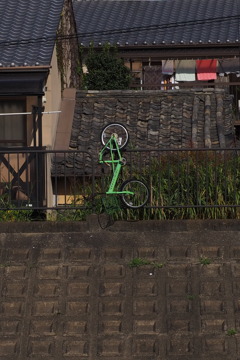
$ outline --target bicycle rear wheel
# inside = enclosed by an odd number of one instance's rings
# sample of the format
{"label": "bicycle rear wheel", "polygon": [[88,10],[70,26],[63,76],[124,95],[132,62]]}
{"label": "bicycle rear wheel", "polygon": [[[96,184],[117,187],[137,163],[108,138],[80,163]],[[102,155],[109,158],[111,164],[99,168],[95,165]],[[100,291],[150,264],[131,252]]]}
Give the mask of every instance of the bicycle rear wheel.
{"label": "bicycle rear wheel", "polygon": [[[100,138],[102,145],[105,146],[110,139],[113,134],[115,134],[117,141],[119,149],[123,149],[127,144],[129,139],[128,131],[127,130],[122,124],[116,123],[113,123],[106,125],[102,130]],[[107,148],[109,149],[108,145]]]}
{"label": "bicycle rear wheel", "polygon": [[121,194],[120,196],[123,203],[128,207],[134,209],[140,208],[142,207],[148,202],[149,198],[149,190],[148,188],[142,181],[133,179],[132,180],[128,180],[121,185],[120,191],[128,191],[134,193],[132,194]]}

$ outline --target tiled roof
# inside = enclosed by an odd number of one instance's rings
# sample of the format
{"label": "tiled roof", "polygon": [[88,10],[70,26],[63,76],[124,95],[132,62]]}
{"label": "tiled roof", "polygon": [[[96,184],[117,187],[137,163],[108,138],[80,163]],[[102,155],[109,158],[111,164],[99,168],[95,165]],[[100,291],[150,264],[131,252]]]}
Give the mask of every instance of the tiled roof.
{"label": "tiled roof", "polygon": [[[141,149],[157,149],[202,148],[222,148],[235,146],[235,136],[233,122],[232,96],[220,89],[216,91],[211,88],[206,91],[201,90],[155,91],[100,91],[88,92],[78,91],[76,95],[76,103],[69,148],[73,150],[78,150],[91,154],[94,164],[98,162],[98,154],[100,147],[100,134],[103,127],[107,124],[113,122],[123,123],[129,131],[130,143],[127,148],[136,150]],[[73,162],[75,158],[75,173],[91,173],[93,164],[87,158],[87,154],[76,157],[70,154],[66,158],[57,160],[52,168],[60,174],[72,174]]]}
{"label": "tiled roof", "polygon": [[239,0],[150,0],[132,1],[110,0],[73,0],[75,15],[79,37],[79,41],[85,46],[88,46],[93,40],[94,44],[109,42],[112,44],[135,46],[169,45],[173,46],[178,45],[227,44],[237,44],[240,40],[240,5]]}
{"label": "tiled roof", "polygon": [[19,66],[50,65],[56,35],[64,0],[0,0],[0,62],[1,66]]}

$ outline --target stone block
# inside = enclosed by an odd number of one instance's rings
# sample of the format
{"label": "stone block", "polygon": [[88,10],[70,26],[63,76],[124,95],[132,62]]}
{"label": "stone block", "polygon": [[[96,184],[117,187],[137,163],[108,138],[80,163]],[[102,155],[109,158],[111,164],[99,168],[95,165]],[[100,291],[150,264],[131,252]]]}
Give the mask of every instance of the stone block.
{"label": "stone block", "polygon": [[156,320],[134,320],[133,327],[133,329],[134,333],[139,334],[156,334],[157,330],[157,324]]}
{"label": "stone block", "polygon": [[125,294],[125,286],[124,282],[103,282],[105,283],[100,283],[99,288],[99,292],[100,296],[120,296]]}
{"label": "stone block", "polygon": [[63,254],[63,250],[60,248],[45,248],[43,249],[42,249],[40,254],[39,261],[49,262],[50,261],[58,261],[62,258]]}
{"label": "stone block", "polygon": [[66,358],[74,356],[75,357],[88,357],[89,353],[89,345],[87,341],[81,340],[68,340],[63,342],[63,353]]}
{"label": "stone block", "polygon": [[126,271],[124,266],[122,265],[117,265],[111,264],[113,265],[104,265],[101,272],[102,273],[102,277],[107,278],[105,279],[112,278],[121,278],[125,276]]}
{"label": "stone block", "polygon": [[45,265],[43,266],[39,266],[37,269],[37,277],[40,279],[53,279],[57,280],[61,279],[61,267],[57,265]]}
{"label": "stone block", "polygon": [[192,287],[190,282],[188,281],[184,281],[181,279],[168,279],[167,283],[166,284],[166,295],[173,295],[180,296],[190,294],[192,293]]}
{"label": "stone block", "polygon": [[100,302],[99,303],[99,314],[103,315],[108,315],[123,316],[124,310],[124,301],[122,301],[116,298],[117,299],[111,300],[107,300],[107,299]]}
{"label": "stone block", "polygon": [[78,300],[80,301],[75,300],[77,301],[67,301],[66,304],[66,315],[71,316],[76,315],[81,316],[79,315],[84,315],[88,314],[90,310],[90,304],[88,303],[90,302]]}
{"label": "stone block", "polygon": [[218,336],[214,337],[209,337],[209,336],[203,339],[203,352],[205,353],[209,353],[213,356],[215,356],[218,354],[224,354],[226,355],[228,351],[228,343],[226,338]]}
{"label": "stone block", "polygon": [[156,314],[158,311],[158,302],[155,300],[151,300],[148,299],[144,300],[134,300],[133,303],[133,315],[156,315]]}
{"label": "stone block", "polygon": [[30,335],[35,336],[55,336],[56,334],[56,330],[55,325],[53,320],[47,319],[43,320],[38,319],[36,320],[31,320],[30,325],[30,330],[29,328]]}
{"label": "stone block", "polygon": [[60,284],[52,283],[52,282],[50,283],[45,281],[41,283],[37,283],[34,288],[33,295],[36,297],[54,297],[59,296],[60,290]]}
{"label": "stone block", "polygon": [[201,331],[204,333],[220,333],[226,331],[227,327],[227,319],[219,318],[221,319],[214,318],[216,319],[202,319],[201,322]]}
{"label": "stone block", "polygon": [[188,337],[178,336],[173,336],[168,340],[167,349],[167,353],[168,355],[181,356],[185,355],[186,356],[192,355],[193,351],[193,343],[192,339]]}
{"label": "stone block", "polygon": [[223,258],[224,254],[224,246],[200,246],[199,249],[199,257],[206,257],[211,259],[218,258]]}
{"label": "stone block", "polygon": [[18,341],[14,339],[0,339],[0,357],[8,356],[12,356],[14,359],[17,354],[18,354],[20,346]]}
{"label": "stone block", "polygon": [[81,320],[68,320],[64,322],[64,327],[63,334],[66,336],[80,336],[88,334],[88,325],[87,321]]}
{"label": "stone block", "polygon": [[99,356],[113,357],[117,356],[116,357],[122,356],[124,348],[124,344],[123,340],[111,338],[107,339],[99,340],[97,348],[97,353],[98,351]]}
{"label": "stone block", "polygon": [[29,248],[23,249],[25,248],[13,248],[8,250],[8,260],[12,262],[18,262],[20,263],[25,261],[29,259],[30,257],[30,250]]}
{"label": "stone block", "polygon": [[200,284],[200,293],[201,295],[214,296],[224,296],[225,294],[225,286],[223,282],[215,281],[209,281],[205,280],[207,281],[202,281]]}
{"label": "stone block", "polygon": [[181,278],[179,277],[184,278],[189,277],[191,274],[191,265],[189,264],[167,264],[167,275],[168,277]]}
{"label": "stone block", "polygon": [[54,341],[50,341],[49,339],[40,339],[36,340],[34,339],[30,339],[28,345],[28,356],[31,357],[35,357],[39,356],[43,357],[45,356],[48,358],[49,356],[54,354]]}
{"label": "stone block", "polygon": [[200,276],[205,277],[215,277],[213,278],[219,277],[223,277],[224,275],[223,265],[221,264],[210,264],[206,265],[201,265],[200,268]]}
{"label": "stone block", "polygon": [[224,301],[220,300],[204,300],[202,299],[200,303],[200,308],[201,314],[210,314],[210,313],[214,314],[219,313],[225,313],[226,311],[226,305]]}
{"label": "stone block", "polygon": [[4,337],[5,336],[18,336],[20,331],[21,331],[21,321],[19,320],[11,320],[7,319],[5,320],[0,320],[0,336]]}
{"label": "stone block", "polygon": [[90,248],[71,248],[67,254],[67,257],[68,261],[91,261],[89,260],[93,261],[95,258],[94,249]]}
{"label": "stone block", "polygon": [[26,266],[24,265],[9,265],[4,268],[4,274],[7,278],[18,279],[23,279],[28,278],[28,270]]}
{"label": "stone block", "polygon": [[92,267],[89,265],[69,265],[67,268],[67,278],[70,279],[80,279],[83,277],[88,277],[92,275]]}
{"label": "stone block", "polygon": [[232,246],[234,247],[230,247],[230,257],[235,259],[239,259],[240,257],[240,246]]}
{"label": "stone block", "polygon": [[75,282],[71,282],[67,284],[67,296],[72,297],[78,297],[89,296],[90,292],[90,285],[89,283]]}
{"label": "stone block", "polygon": [[133,285],[133,292],[135,296],[157,296],[158,292],[158,290],[157,285],[155,281],[150,281],[143,279],[145,280],[137,280]]}
{"label": "stone block", "polygon": [[56,314],[59,310],[58,301],[50,301],[45,300],[47,301],[34,301],[32,305],[32,315],[35,316],[48,316]]}
{"label": "stone block", "polygon": [[118,248],[116,245],[116,248],[111,248],[111,247],[103,249],[103,257],[106,261],[111,262],[112,260],[115,264],[116,260],[120,260],[124,259],[125,256],[124,255],[125,253],[123,248]]}
{"label": "stone block", "polygon": [[98,333],[103,334],[109,335],[114,334],[122,334],[123,330],[122,327],[122,321],[120,320],[104,320],[99,322]]}
{"label": "stone block", "polygon": [[231,271],[233,276],[236,277],[240,278],[240,264],[238,263],[232,263],[231,266]]}
{"label": "stone block", "polygon": [[0,313],[3,315],[1,316],[10,317],[23,316],[25,306],[24,301],[12,301],[8,300],[10,301],[3,301],[0,305]]}
{"label": "stone block", "polygon": [[167,323],[168,332],[174,332],[178,333],[179,332],[183,333],[190,332],[193,327],[193,325],[190,319],[180,319],[173,317],[175,318],[169,318],[167,322]]}
{"label": "stone block", "polygon": [[22,297],[26,297],[27,293],[27,284],[26,282],[20,283],[22,282],[8,282],[10,281],[3,283],[2,291],[2,295],[3,293],[5,297],[17,297],[21,298]]}
{"label": "stone block", "polygon": [[189,258],[191,255],[191,247],[189,246],[181,246],[176,245],[167,247],[167,254],[168,258],[172,259],[185,258]]}
{"label": "stone block", "polygon": [[153,261],[157,259],[158,257],[158,252],[157,248],[149,247],[143,247],[141,248],[137,248],[137,257],[140,258],[151,260]]}
{"label": "stone block", "polygon": [[144,356],[148,356],[149,358],[154,357],[158,354],[158,344],[157,339],[145,336],[145,338],[133,338],[132,353],[136,358],[140,358]]}
{"label": "stone block", "polygon": [[167,312],[170,313],[189,313],[191,310],[192,312],[192,305],[191,301],[190,301],[186,299],[175,299],[173,300],[169,299],[167,303]]}

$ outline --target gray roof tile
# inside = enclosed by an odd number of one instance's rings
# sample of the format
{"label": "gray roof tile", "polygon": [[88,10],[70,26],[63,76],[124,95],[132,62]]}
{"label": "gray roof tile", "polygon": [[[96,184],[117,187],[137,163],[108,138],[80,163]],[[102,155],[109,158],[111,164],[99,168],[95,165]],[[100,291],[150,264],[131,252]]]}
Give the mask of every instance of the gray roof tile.
{"label": "gray roof tile", "polygon": [[95,44],[109,42],[115,45],[118,41],[123,46],[127,41],[131,46],[138,42],[138,45],[152,45],[155,41],[157,46],[163,42],[170,45],[189,44],[198,44],[200,41],[202,44],[217,43],[235,43],[240,41],[239,37],[240,33],[239,25],[240,15],[240,7],[239,0],[143,0],[139,1],[135,0],[131,1],[111,0],[73,0],[74,10],[80,42],[87,46],[93,41]]}
{"label": "gray roof tile", "polygon": [[50,65],[52,54],[61,13],[63,6],[64,0],[0,0],[0,63],[4,66],[10,66],[13,62],[17,67],[26,64],[33,67],[37,62],[40,65]]}
{"label": "gray roof tile", "polygon": [[[79,156],[54,159],[53,168],[58,174],[72,174],[72,169],[75,165],[75,175],[91,174],[93,165],[97,164],[99,151],[101,147],[100,140],[100,134],[103,127],[112,122],[119,122],[126,126],[129,132],[130,143],[127,149],[134,150],[143,149],[147,150],[156,149],[203,148],[209,147],[214,148],[236,147],[235,134],[233,125],[232,96],[227,94],[222,90],[209,89],[205,91],[182,90],[174,91],[118,91],[107,91],[91,92],[76,91],[76,104],[69,147],[73,150],[84,151]],[[94,162],[89,161],[85,152],[90,153]],[[208,123],[209,108],[212,115]],[[100,165],[95,171],[101,171]]]}

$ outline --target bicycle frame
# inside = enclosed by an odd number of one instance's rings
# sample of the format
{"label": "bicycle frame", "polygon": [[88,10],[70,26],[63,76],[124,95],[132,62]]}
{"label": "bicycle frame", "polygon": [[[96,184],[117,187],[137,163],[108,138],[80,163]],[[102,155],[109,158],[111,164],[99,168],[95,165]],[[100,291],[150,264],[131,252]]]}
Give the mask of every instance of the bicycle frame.
{"label": "bicycle frame", "polygon": [[[114,190],[119,177],[119,174],[123,165],[124,165],[123,158],[121,154],[117,140],[117,136],[113,133],[112,136],[101,150],[99,154],[99,163],[111,164],[113,174],[111,182],[107,191],[106,190],[106,194],[127,194],[132,195],[135,193],[128,191],[118,191]],[[109,151],[111,159],[109,160],[103,160],[103,157],[106,151]]]}

